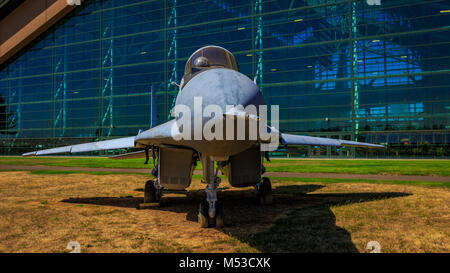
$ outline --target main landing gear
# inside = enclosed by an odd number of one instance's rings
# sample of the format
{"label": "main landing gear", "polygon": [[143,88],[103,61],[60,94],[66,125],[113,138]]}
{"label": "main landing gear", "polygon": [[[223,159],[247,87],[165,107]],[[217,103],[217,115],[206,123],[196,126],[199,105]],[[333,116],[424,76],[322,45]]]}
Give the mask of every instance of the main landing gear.
{"label": "main landing gear", "polygon": [[221,181],[221,179],[217,176],[218,174],[219,166],[215,172],[214,167],[214,161],[207,156],[202,156],[203,172],[203,176],[205,180],[203,183],[207,184],[205,191],[206,193],[206,199],[200,203],[198,217],[198,222],[202,228],[212,227],[216,227],[221,228],[224,224],[224,216],[223,203],[218,201],[217,194],[218,187]]}
{"label": "main landing gear", "polygon": [[144,203],[158,203],[161,201],[162,193],[162,188],[163,188],[159,182],[158,178],[153,178],[152,180],[148,180],[145,185],[144,192]]}
{"label": "main landing gear", "polygon": [[272,204],[273,199],[272,196],[272,189],[270,179],[266,177],[263,177],[259,183],[255,185],[255,189],[257,193],[257,198],[260,204],[263,205],[268,205]]}

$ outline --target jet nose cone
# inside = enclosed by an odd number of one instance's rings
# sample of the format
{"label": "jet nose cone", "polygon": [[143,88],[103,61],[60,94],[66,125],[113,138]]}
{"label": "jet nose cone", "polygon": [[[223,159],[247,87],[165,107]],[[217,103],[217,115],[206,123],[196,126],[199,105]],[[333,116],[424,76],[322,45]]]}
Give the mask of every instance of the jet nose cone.
{"label": "jet nose cone", "polygon": [[[246,119],[242,110],[250,114],[258,114],[259,106],[265,104],[263,97],[256,84],[243,74],[230,69],[220,68],[215,68],[200,73],[189,81],[179,93],[172,114],[176,117],[175,124],[185,138],[193,141],[192,147],[199,152],[220,157],[237,154],[247,149],[257,141],[257,133],[254,126],[250,128],[250,118]],[[239,111],[239,116],[234,114],[233,108]],[[239,131],[239,141],[233,141],[238,139],[237,135]],[[236,130],[228,128],[234,127]]]}
{"label": "jet nose cone", "polygon": [[190,107],[193,107],[194,97],[201,97],[203,106],[212,105],[219,105],[225,113],[226,105],[238,106],[236,105],[241,105],[245,107],[249,105],[254,105],[257,107],[260,105],[265,104],[264,99],[256,84],[243,74],[234,70],[222,68],[216,68],[201,73],[190,80],[178,95],[176,103]]}

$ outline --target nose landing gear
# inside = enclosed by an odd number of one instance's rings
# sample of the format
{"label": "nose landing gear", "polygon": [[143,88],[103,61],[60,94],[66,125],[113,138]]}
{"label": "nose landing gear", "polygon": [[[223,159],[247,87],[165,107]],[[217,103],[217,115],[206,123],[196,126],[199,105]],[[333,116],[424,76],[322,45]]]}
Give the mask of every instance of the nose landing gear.
{"label": "nose landing gear", "polygon": [[209,208],[209,204],[206,200],[202,202],[201,202],[199,207],[198,222],[202,228],[212,227],[216,227],[219,228],[224,226],[223,207],[223,203],[218,201],[215,205],[215,209],[216,209],[214,217],[210,217],[209,213],[208,212]]}
{"label": "nose landing gear", "polygon": [[203,171],[204,183],[207,184],[205,191],[206,193],[206,199],[200,203],[198,217],[198,222],[202,228],[211,227],[209,226],[222,227],[224,224],[224,218],[223,203],[218,201],[217,194],[218,187],[221,181],[221,180],[218,176],[219,167],[218,166],[215,172],[214,167],[214,160],[212,160],[207,156],[202,156]]}

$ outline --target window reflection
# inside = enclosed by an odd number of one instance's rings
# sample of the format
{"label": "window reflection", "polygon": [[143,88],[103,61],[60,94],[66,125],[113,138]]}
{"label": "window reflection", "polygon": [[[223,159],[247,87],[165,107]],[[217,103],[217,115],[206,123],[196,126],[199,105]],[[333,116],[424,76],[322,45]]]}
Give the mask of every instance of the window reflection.
{"label": "window reflection", "polygon": [[[49,146],[78,141],[130,135],[149,125],[151,104],[150,95],[153,86],[159,123],[166,121],[178,91],[169,85],[172,81],[185,84],[194,76],[206,69],[221,67],[238,70],[257,81],[268,103],[280,105],[281,130],[293,133],[345,138],[388,143],[391,148],[383,156],[409,155],[448,156],[450,121],[449,108],[450,30],[450,13],[440,13],[445,1],[433,4],[428,1],[384,1],[382,8],[371,7],[360,1],[351,6],[342,2],[319,5],[313,1],[263,1],[260,7],[248,1],[162,1],[129,0],[117,1],[104,1],[94,0],[83,6],[41,36],[25,50],[0,67],[0,116],[8,116],[0,121],[0,153],[16,154],[39,143],[33,139],[44,138]],[[215,47],[205,47],[187,59],[197,49],[214,44],[219,45],[234,53]],[[195,65],[195,61],[201,57],[208,59]],[[339,151],[339,156],[346,156],[347,151]],[[406,141],[409,146],[403,150]]]}

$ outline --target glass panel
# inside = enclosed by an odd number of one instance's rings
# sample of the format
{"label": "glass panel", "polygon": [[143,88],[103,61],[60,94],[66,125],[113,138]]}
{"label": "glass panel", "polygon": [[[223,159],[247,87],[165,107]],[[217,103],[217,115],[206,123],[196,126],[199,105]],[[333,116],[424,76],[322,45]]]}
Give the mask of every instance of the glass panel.
{"label": "glass panel", "polygon": [[[156,107],[158,125],[168,120],[178,91],[170,82],[180,83],[184,75],[193,75],[203,69],[195,66],[195,59],[203,54],[210,67],[225,67],[238,70],[257,82],[268,105],[280,105],[280,131],[300,134],[339,136],[373,142],[387,142],[391,147],[385,152],[374,152],[368,156],[448,156],[450,121],[450,27],[450,8],[446,1],[408,1],[402,0],[382,1],[382,5],[368,5],[366,1],[316,1],[266,0],[262,1],[144,0],[92,0],[80,6],[0,67],[0,153],[16,154],[36,148],[130,135],[149,127],[151,107]],[[196,50],[209,45],[217,45],[229,51],[208,47],[189,58]],[[335,156],[354,156],[353,150],[338,151]],[[401,147],[406,142],[410,143],[408,148]]]}

